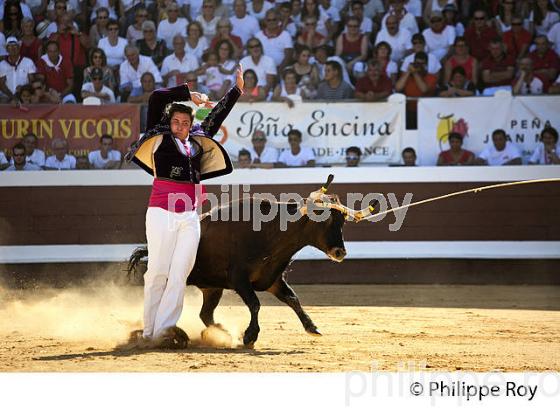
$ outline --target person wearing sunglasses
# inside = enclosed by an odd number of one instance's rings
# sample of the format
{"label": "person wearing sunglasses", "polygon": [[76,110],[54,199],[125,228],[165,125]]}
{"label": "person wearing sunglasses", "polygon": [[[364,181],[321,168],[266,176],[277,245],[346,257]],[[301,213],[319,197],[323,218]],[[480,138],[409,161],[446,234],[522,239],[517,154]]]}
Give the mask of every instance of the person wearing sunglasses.
{"label": "person wearing sunglasses", "polygon": [[81,95],[82,99],[89,97],[96,97],[100,99],[102,103],[106,104],[111,103],[115,103],[115,97],[113,91],[109,88],[103,84],[103,71],[97,67],[92,70],[91,75],[91,82],[84,82],[81,89]]}
{"label": "person wearing sunglasses", "polygon": [[358,167],[360,162],[362,153],[359,147],[355,146],[352,146],[346,149],[346,167]]}
{"label": "person wearing sunglasses", "polygon": [[35,164],[29,163],[26,160],[25,146],[21,143],[17,143],[12,149],[12,154],[13,164],[7,167],[5,171],[28,171],[32,170],[37,171],[42,169]]}

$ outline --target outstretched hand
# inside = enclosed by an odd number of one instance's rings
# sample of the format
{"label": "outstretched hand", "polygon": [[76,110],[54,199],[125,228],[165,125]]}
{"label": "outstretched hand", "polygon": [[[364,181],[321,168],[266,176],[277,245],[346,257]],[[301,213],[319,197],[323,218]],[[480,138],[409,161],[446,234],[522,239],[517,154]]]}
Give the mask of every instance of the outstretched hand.
{"label": "outstretched hand", "polygon": [[241,90],[243,90],[244,86],[243,71],[241,64],[239,64],[237,69],[236,72],[236,86]]}
{"label": "outstretched hand", "polygon": [[196,92],[190,92],[190,97],[194,104],[199,105],[204,104],[206,105],[209,101],[209,99],[207,95],[202,93]]}

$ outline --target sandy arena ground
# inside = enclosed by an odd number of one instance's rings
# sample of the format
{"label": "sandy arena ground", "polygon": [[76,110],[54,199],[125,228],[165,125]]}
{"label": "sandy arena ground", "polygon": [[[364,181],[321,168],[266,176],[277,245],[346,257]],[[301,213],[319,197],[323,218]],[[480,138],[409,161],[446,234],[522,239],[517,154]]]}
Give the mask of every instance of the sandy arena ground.
{"label": "sandy arena ground", "polygon": [[260,316],[261,333],[253,351],[239,346],[239,338],[249,319],[248,311],[234,293],[226,293],[216,312],[216,317],[233,337],[216,331],[206,343],[199,338],[203,326],[198,317],[201,295],[197,288],[188,288],[185,311],[179,325],[187,331],[196,346],[180,351],[115,350],[116,345],[126,340],[129,331],[141,327],[142,291],[141,287],[114,287],[61,290],[0,290],[0,372],[46,371],[85,372],[127,371],[140,372],[231,371],[322,372],[381,369],[386,370],[406,370],[423,369],[445,371],[463,370],[468,371],[531,371],[560,370],[560,287],[492,286],[438,286],[310,285],[294,287],[303,305],[323,333],[323,337],[315,338],[307,335],[292,311],[267,294],[259,294],[262,304]]}

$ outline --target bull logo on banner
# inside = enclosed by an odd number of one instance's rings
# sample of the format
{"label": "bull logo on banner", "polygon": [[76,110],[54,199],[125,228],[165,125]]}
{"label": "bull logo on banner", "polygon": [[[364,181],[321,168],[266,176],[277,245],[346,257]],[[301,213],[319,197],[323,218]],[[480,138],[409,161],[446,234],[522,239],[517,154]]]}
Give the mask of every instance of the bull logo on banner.
{"label": "bull logo on banner", "polygon": [[445,151],[444,144],[448,144],[448,138],[450,133],[455,132],[460,134],[463,138],[468,136],[468,123],[462,118],[456,121],[454,118],[454,114],[442,115],[438,113],[437,117],[439,121],[437,126],[436,137],[439,144],[440,151]]}

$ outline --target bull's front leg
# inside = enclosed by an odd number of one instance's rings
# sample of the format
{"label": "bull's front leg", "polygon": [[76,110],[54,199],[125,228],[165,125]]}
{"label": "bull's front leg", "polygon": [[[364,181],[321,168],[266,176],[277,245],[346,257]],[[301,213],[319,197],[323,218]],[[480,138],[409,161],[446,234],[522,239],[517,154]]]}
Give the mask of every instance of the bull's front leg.
{"label": "bull's front leg", "polygon": [[243,342],[245,346],[252,348],[257,339],[260,330],[258,322],[258,313],[260,309],[260,302],[254,290],[249,282],[244,282],[235,287],[235,290],[249,309],[251,317],[249,325],[244,333]]}
{"label": "bull's front leg", "polygon": [[297,315],[307,333],[314,336],[321,336],[321,334],[312,320],[303,309],[301,305],[298,297],[291,287],[286,282],[283,277],[279,277],[267,291],[275,295],[278,299],[292,308]]}

